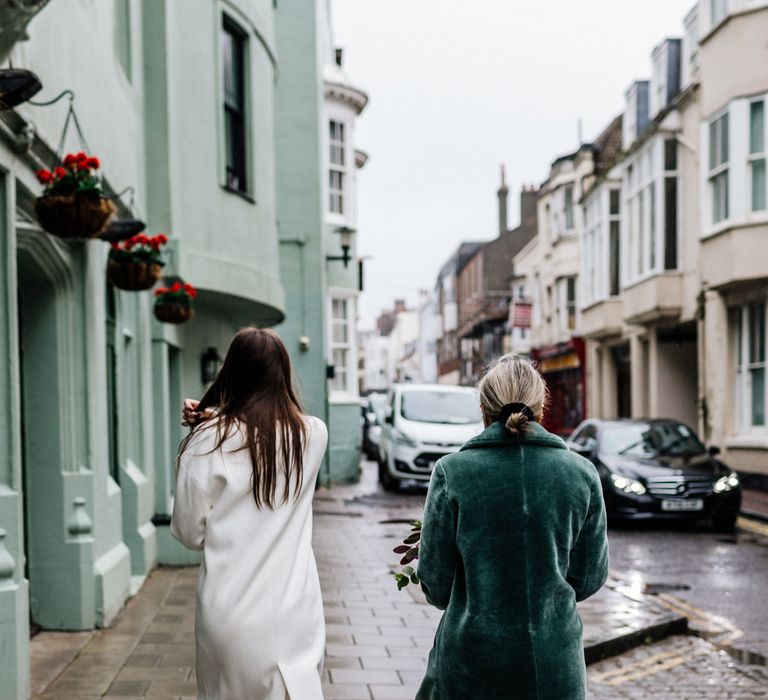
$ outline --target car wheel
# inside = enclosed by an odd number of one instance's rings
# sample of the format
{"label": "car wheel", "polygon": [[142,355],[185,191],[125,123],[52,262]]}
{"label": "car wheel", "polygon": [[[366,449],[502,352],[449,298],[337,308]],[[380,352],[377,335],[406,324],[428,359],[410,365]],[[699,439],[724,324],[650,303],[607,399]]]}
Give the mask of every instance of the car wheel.
{"label": "car wheel", "polygon": [[388,492],[395,492],[399,491],[400,481],[391,475],[386,465],[386,461],[379,459],[379,481],[383,489]]}
{"label": "car wheel", "polygon": [[723,533],[733,533],[735,529],[737,519],[737,515],[731,515],[729,516],[714,517],[713,522],[714,530]]}

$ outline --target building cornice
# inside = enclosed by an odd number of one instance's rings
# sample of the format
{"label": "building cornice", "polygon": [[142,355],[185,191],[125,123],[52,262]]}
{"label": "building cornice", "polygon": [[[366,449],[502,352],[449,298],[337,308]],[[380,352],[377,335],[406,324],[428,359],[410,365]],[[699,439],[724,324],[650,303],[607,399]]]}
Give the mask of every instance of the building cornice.
{"label": "building cornice", "polygon": [[325,80],[325,97],[328,99],[333,99],[349,105],[354,108],[358,116],[365,108],[369,99],[367,94],[361,90],[346,84]]}

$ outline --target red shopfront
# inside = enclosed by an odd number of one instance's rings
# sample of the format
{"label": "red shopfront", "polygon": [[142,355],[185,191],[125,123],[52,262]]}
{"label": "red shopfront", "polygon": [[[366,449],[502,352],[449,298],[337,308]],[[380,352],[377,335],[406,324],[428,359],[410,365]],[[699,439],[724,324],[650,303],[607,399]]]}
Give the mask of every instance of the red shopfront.
{"label": "red shopfront", "polygon": [[585,342],[580,338],[573,338],[565,343],[534,349],[531,354],[546,382],[550,393],[548,408],[544,416],[543,425],[548,431],[567,438],[586,416],[586,383]]}

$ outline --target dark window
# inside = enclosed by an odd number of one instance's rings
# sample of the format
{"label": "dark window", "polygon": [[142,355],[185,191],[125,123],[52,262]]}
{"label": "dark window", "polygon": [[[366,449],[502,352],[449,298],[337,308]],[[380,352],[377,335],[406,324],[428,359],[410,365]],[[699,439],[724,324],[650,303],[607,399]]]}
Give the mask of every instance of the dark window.
{"label": "dark window", "polygon": [[664,150],[664,154],[665,170],[669,171],[673,171],[677,170],[677,141],[673,139],[669,139],[665,141]]}
{"label": "dark window", "polygon": [[620,214],[620,189],[614,189],[610,191],[610,205],[609,212],[611,216]]}
{"label": "dark window", "polygon": [[245,76],[246,38],[245,33],[233,22],[225,17],[222,25],[221,48],[222,74],[224,93],[225,166],[226,187],[242,192],[247,192],[248,187],[247,176],[247,166]]}
{"label": "dark window", "polygon": [[665,177],[665,227],[664,236],[665,240],[664,251],[664,266],[666,270],[674,270],[678,267],[677,254],[677,177]]}
{"label": "dark window", "polygon": [[610,223],[609,236],[609,280],[610,288],[609,292],[611,296],[615,296],[619,295],[620,289],[620,225],[618,221],[613,221]]}

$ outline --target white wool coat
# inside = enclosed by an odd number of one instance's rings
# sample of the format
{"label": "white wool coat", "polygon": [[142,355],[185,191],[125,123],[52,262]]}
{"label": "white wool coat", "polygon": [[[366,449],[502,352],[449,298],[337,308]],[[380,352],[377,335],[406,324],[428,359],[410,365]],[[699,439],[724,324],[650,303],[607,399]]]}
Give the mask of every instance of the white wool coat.
{"label": "white wool coat", "polygon": [[197,432],[183,454],[179,465],[171,528],[172,535],[189,548],[204,551],[199,574],[196,616],[196,668],[198,700],[322,700],[321,678],[325,639],[325,630],[320,585],[312,547],[312,503],[316,478],[327,444],[327,427],[318,418],[306,417],[307,437],[303,459],[303,484],[299,498],[279,503],[284,483],[283,476],[277,482],[278,503],[273,509],[256,507],[252,492],[252,471],[249,450],[236,450],[243,444],[242,432],[231,436],[219,449],[215,449],[216,430],[210,426]]}

